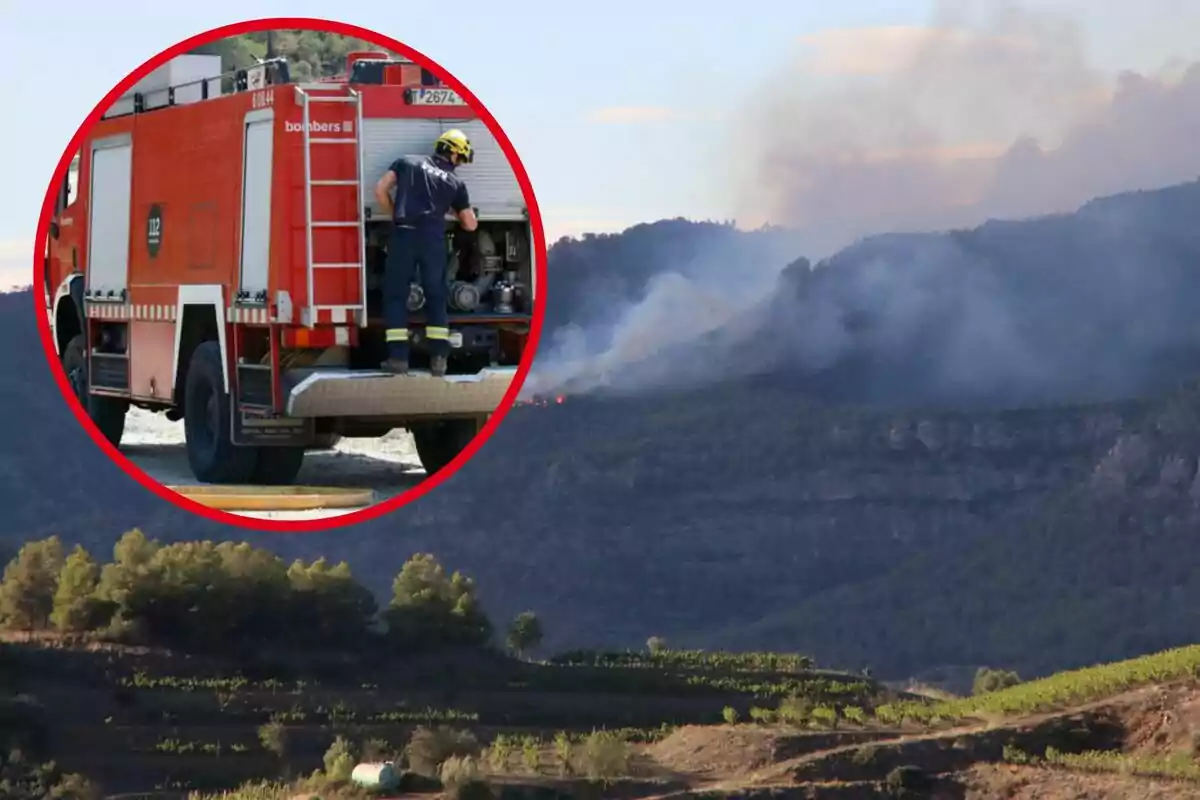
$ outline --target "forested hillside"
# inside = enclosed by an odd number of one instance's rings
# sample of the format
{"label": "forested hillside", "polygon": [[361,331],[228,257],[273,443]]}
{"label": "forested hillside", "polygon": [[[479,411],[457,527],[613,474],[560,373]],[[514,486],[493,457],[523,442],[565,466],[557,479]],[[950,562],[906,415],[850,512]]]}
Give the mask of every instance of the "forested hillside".
{"label": "forested hillside", "polygon": [[[1192,369],[1178,354],[1197,344],[1190,316],[1200,253],[1193,224],[1197,185],[1097,202],[1078,214],[929,237],[883,237],[847,250],[811,277],[803,264],[787,274],[757,318],[765,324],[742,354],[768,353],[740,378],[672,392],[569,398],[562,406],[517,408],[475,460],[430,496],[380,521],[343,531],[299,536],[238,533],[283,555],[344,559],[380,597],[410,554],[424,551],[476,578],[481,601],[501,619],[531,607],[543,614],[549,648],[638,645],[654,634],[686,646],[730,645],[809,652],[821,663],[896,677],[955,663],[1015,668],[1024,676],[1192,641],[1200,606],[1200,575],[1189,557],[1200,522],[1198,393],[1166,388]],[[11,429],[0,467],[8,543],[58,533],[66,543],[85,542],[98,559],[124,531],[135,526],[166,542],[199,537],[229,538],[230,530],[196,520],[137,487],[90,444],[56,396],[37,344],[29,294],[0,297],[0,315],[13,362],[0,395]],[[1002,299],[1022,285],[1026,302],[1005,305],[1021,338],[1058,337],[1054,358],[1075,354],[1084,367],[1121,355],[1138,362],[1159,354],[1173,367],[1118,385],[1130,399],[1088,405],[1047,401],[1027,410],[955,408],[946,391],[922,405],[862,390],[941,373],[909,371],[926,343],[980,310],[954,313],[953,293],[898,316],[886,294],[853,294],[903,265],[933,291],[942,275],[970,275]],[[551,252],[549,301],[560,321],[600,294],[592,279],[618,286],[611,294],[635,304],[668,254],[718,251],[729,274],[753,270],[760,258],[790,261],[764,234],[675,221],[639,227],[625,236],[561,243]],[[787,328],[788,293],[842,303],[824,331],[850,331],[849,359],[806,370],[799,312]],[[1086,309],[1090,320],[1119,319],[1141,336],[1122,351],[1094,347],[1117,339],[1097,326],[1073,326],[1069,308]],[[908,339],[867,335],[898,319],[910,320]],[[938,268],[922,271],[915,253],[942,252]],[[987,368],[987,348],[966,349],[967,364]],[[877,297],[874,308],[856,308],[855,297]]]}

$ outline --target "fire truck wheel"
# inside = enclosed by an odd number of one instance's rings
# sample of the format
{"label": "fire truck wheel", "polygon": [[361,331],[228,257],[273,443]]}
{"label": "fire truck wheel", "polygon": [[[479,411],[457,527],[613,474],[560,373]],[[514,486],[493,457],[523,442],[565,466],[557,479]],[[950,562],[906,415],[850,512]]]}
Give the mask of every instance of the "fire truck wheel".
{"label": "fire truck wheel", "polygon": [[452,419],[414,424],[410,428],[418,455],[427,474],[431,476],[449,464],[472,440],[482,428],[486,418],[471,418],[469,419]]}
{"label": "fire truck wheel", "polygon": [[128,407],[128,403],[117,398],[101,397],[88,394],[89,381],[84,334],[79,334],[70,340],[62,354],[62,365],[76,398],[87,411],[92,422],[113,446],[119,446],[123,435]]}
{"label": "fire truck wheel", "polygon": [[223,390],[223,370],[219,342],[209,341],[200,344],[192,354],[186,377],[184,415],[186,446],[189,464],[196,478],[204,483],[246,483],[255,469],[258,448],[234,446],[231,436],[230,395]]}
{"label": "fire truck wheel", "polygon": [[259,449],[258,458],[251,478],[254,483],[264,485],[290,485],[294,482],[303,464],[306,448],[290,446],[264,446]]}
{"label": "fire truck wheel", "polygon": [[327,433],[323,434],[317,434],[310,449],[318,450],[333,449],[343,438],[341,434],[337,433]]}

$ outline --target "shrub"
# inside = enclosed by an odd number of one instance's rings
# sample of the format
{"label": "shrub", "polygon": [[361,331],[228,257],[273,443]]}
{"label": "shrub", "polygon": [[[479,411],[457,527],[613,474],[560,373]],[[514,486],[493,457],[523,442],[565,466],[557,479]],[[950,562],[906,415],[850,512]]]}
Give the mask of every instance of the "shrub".
{"label": "shrub", "polygon": [[885,779],[885,785],[888,791],[895,797],[911,797],[928,790],[930,783],[929,779],[923,771],[918,767],[910,765],[895,767],[887,775]]}
{"label": "shrub", "polygon": [[278,720],[274,719],[258,728],[258,737],[263,747],[281,758],[286,757],[288,741],[287,730]]}
{"label": "shrub", "polygon": [[508,769],[510,760],[514,749],[513,739],[502,733],[496,736],[486,751],[487,760],[496,772],[504,772]]}
{"label": "shrub", "polygon": [[317,796],[310,792],[297,794],[295,789],[283,783],[262,782],[244,784],[235,790],[211,794],[194,791],[187,795],[187,800],[291,800],[296,797],[307,799]]}
{"label": "shrub", "polygon": [[362,745],[361,757],[364,762],[373,762],[395,761],[395,749],[390,743],[385,740],[376,738],[366,740]]}
{"label": "shrub", "polygon": [[555,758],[561,775],[565,777],[573,774],[572,758],[573,756],[573,745],[571,740],[566,732],[560,731],[555,736],[554,742]]}
{"label": "shrub", "polygon": [[522,757],[524,765],[530,772],[537,773],[540,771],[541,758],[541,744],[539,740],[532,736],[526,736],[522,741]]}
{"label": "shrub", "polygon": [[813,704],[807,698],[792,696],[781,701],[777,712],[779,721],[787,724],[800,726],[805,724],[813,718],[814,712]]}
{"label": "shrub", "polygon": [[874,760],[878,751],[876,747],[870,746],[866,746],[857,749],[853,752],[852,759],[853,763],[860,766],[865,766],[871,764]]}
{"label": "shrub", "polygon": [[749,711],[749,715],[752,721],[761,724],[768,724],[772,722],[775,715],[771,710],[758,707],[752,707]]}
{"label": "shrub", "polygon": [[973,682],[972,695],[978,695],[985,694],[1018,685],[1021,681],[1017,673],[1012,671],[996,670],[981,666],[977,671]]}
{"label": "shrub", "polygon": [[1019,765],[1025,765],[1031,763],[1031,758],[1025,751],[1011,744],[1004,744],[1002,751],[1002,760],[1007,763]]}
{"label": "shrub", "polygon": [[628,773],[629,752],[627,743],[616,734],[608,731],[595,731],[584,740],[583,751],[583,762],[586,773],[590,778],[607,779],[622,777]]}
{"label": "shrub", "polygon": [[895,704],[882,704],[875,709],[875,716],[878,721],[885,725],[898,725],[902,723],[903,719],[903,710]]}
{"label": "shrub", "polygon": [[440,776],[442,785],[449,796],[458,800],[491,800],[495,795],[488,783],[483,779],[476,759],[471,756],[451,756],[441,765]]}
{"label": "shrub", "polygon": [[722,715],[725,722],[730,725],[734,725],[738,722],[739,716],[737,711],[735,708],[727,706],[723,710]]}
{"label": "shrub", "polygon": [[409,765],[412,770],[424,775],[437,776],[442,764],[451,757],[479,757],[481,748],[472,732],[455,730],[444,726],[436,728],[419,727],[413,734],[406,748],[406,753]]}
{"label": "shrub", "polygon": [[341,782],[349,781],[356,763],[356,758],[351,745],[344,737],[338,736],[324,754],[324,775],[331,780]]}
{"label": "shrub", "polygon": [[836,728],[838,719],[836,710],[832,707],[821,705],[812,709],[811,714],[811,719],[814,724],[823,727]]}
{"label": "shrub", "polygon": [[45,800],[100,800],[103,796],[99,789],[89,782],[83,775],[73,773],[62,776],[51,788]]}
{"label": "shrub", "polygon": [[19,748],[0,750],[0,798],[7,800],[99,800],[103,795],[81,775],[64,773],[54,762],[40,763],[34,755]]}
{"label": "shrub", "polygon": [[471,756],[461,756],[453,755],[444,760],[439,769],[439,776],[442,784],[448,792],[453,792],[462,785],[481,779],[481,774],[477,760]]}

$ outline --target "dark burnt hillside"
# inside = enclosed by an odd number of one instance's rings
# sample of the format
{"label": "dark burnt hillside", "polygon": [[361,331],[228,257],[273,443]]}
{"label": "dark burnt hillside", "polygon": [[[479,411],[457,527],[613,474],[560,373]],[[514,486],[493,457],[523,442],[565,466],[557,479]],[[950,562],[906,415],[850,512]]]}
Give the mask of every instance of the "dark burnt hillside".
{"label": "dark burnt hillside", "polygon": [[[746,646],[813,652],[825,665],[873,666],[879,676],[897,677],[948,663],[1015,667],[1023,676],[1193,641],[1200,627],[1199,392],[1187,389],[1109,405],[1053,404],[1030,410],[878,410],[822,404],[820,374],[782,369],[688,392],[619,399],[571,397],[562,406],[517,408],[478,458],[431,496],[376,523],[320,535],[264,535],[202,523],[160,501],[126,478],[87,441],[56,394],[43,362],[28,294],[0,297],[0,321],[13,355],[0,402],[10,426],[2,456],[5,543],[53,531],[102,553],[122,531],[135,525],[162,539],[241,536],[291,555],[342,557],[380,591],[412,552],[424,550],[478,578],[482,601],[497,619],[531,607],[544,619],[548,646],[640,645],[652,634],[680,644]],[[1159,295],[1167,266],[1187,278],[1190,253],[1183,249],[1143,275]],[[1050,251],[1065,247],[1055,237],[1070,220],[1028,222]],[[661,228],[666,241],[689,236],[686,223]],[[836,398],[847,403],[865,398],[847,389]],[[586,242],[571,245],[575,255],[591,253]]]}

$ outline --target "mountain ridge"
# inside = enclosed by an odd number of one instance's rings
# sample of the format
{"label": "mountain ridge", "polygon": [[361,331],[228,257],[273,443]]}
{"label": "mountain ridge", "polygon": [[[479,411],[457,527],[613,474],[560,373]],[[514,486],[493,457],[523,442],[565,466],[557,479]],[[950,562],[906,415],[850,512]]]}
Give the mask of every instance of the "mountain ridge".
{"label": "mountain ridge", "polygon": [[[92,445],[62,401],[45,365],[27,294],[0,296],[0,316],[11,347],[10,373],[0,388],[0,408],[15,424],[0,463],[0,497],[8,517],[0,549],[53,533],[102,553],[132,526],[164,541],[236,538],[267,547],[286,558],[322,556],[349,562],[366,585],[381,594],[407,556],[422,551],[476,578],[481,602],[500,620],[532,607],[544,621],[547,648],[639,646],[653,634],[679,645],[751,647],[812,653],[822,665],[857,669],[868,662],[877,676],[901,678],[949,664],[982,663],[1035,675],[1188,642],[1200,620],[1200,571],[1188,564],[1197,529],[1198,397],[1186,368],[1143,397],[1088,405],[1059,403],[1036,409],[956,409],[939,402],[872,403],[870,388],[891,387],[861,358],[830,372],[780,369],[694,386],[622,396],[569,396],[561,406],[514,408],[476,458],[429,496],[380,520],[320,534],[268,534],[220,526],[182,512],[131,482]],[[694,256],[719,239],[722,260],[736,259],[745,240],[745,258],[767,273],[797,257],[783,234],[757,234],[677,221],[638,229],[659,253],[683,253],[653,269],[637,246],[617,237],[550,251],[550,281],[575,270],[547,299],[558,320],[575,320],[575,307],[596,297],[589,276],[613,282],[612,305],[636,303],[662,269],[708,274]],[[1167,296],[1168,277],[1192,281],[1191,228],[1145,270],[1153,298]],[[1058,253],[1070,238],[1059,219],[998,226],[1040,236],[1042,252]],[[1177,208],[1170,218],[1184,219],[1198,188],[1188,185],[1177,193],[1147,194]],[[1035,246],[986,237],[976,240],[1004,255]],[[848,279],[828,271],[825,285],[840,290]],[[1188,307],[1189,295],[1180,292],[1171,313]],[[676,240],[698,231],[700,239],[676,247]]]}
{"label": "mountain ridge", "polygon": [[[1185,267],[1200,248],[1200,236],[1190,221],[1200,214],[1200,180],[1095,199],[1073,212],[1021,220],[989,220],[974,228],[932,232],[887,233],[866,237],[814,265],[800,257],[777,272],[775,283],[724,325],[666,348],[651,357],[614,365],[609,353],[599,360],[608,375],[579,366],[562,385],[545,390],[643,393],[675,384],[699,388],[720,379],[768,375],[800,385],[803,390],[845,403],[1021,407],[1067,400],[1086,402],[1169,388],[1178,373],[1200,371],[1200,331],[1192,317],[1190,299],[1200,296],[1200,273]],[[653,306],[650,290],[641,307]]]}

